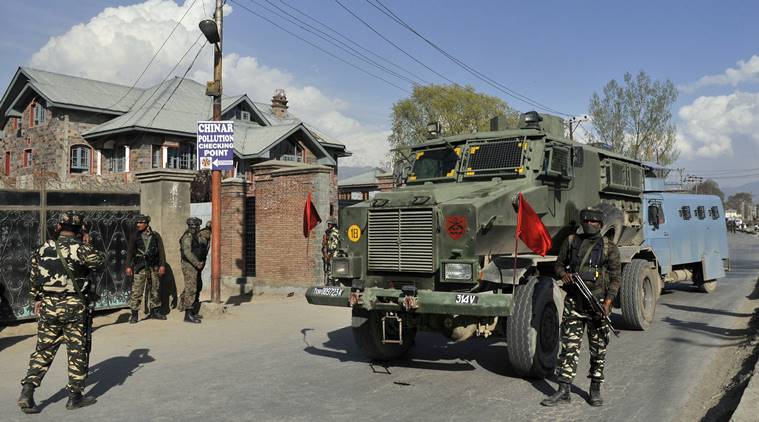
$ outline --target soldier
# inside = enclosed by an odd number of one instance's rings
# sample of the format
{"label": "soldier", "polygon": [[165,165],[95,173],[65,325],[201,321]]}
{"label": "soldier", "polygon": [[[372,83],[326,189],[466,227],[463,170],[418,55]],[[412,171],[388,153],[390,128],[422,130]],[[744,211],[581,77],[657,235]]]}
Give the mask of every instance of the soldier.
{"label": "soldier", "polygon": [[590,368],[588,376],[591,380],[589,404],[600,407],[603,403],[600,390],[601,384],[604,380],[603,374],[609,333],[607,325],[593,314],[590,305],[585,301],[572,281],[571,273],[577,273],[585,282],[595,297],[601,301],[604,313],[608,316],[621,283],[621,270],[619,248],[600,233],[602,226],[603,214],[599,209],[587,208],[581,211],[580,216],[583,233],[579,235],[571,235],[562,245],[555,266],[555,273],[563,281],[563,288],[566,292],[561,330],[562,347],[556,371],[559,387],[557,392],[540,403],[546,406],[570,403],[570,386],[576,374],[583,332],[587,325],[590,354]]}
{"label": "soldier", "polygon": [[160,296],[160,278],[165,274],[165,253],[161,236],[149,226],[150,216],[140,214],[136,220],[136,226],[137,232],[130,238],[127,250],[126,265],[126,276],[133,276],[132,290],[129,304],[131,311],[130,323],[138,323],[138,313],[146,283],[150,280],[149,307],[150,311],[147,317],[165,321],[167,317],[160,312],[161,303]]}
{"label": "soldier", "polygon": [[335,279],[330,277],[331,263],[333,257],[337,256],[339,245],[339,232],[335,217],[329,217],[327,221],[327,228],[323,236],[322,245],[323,270],[324,272],[325,284],[330,285],[335,285],[338,281]]}
{"label": "soldier", "polygon": [[[204,228],[199,231],[198,237],[201,247],[201,249],[197,256],[203,261],[206,262],[209,249],[211,245],[212,229],[212,224],[210,220],[208,220]],[[202,277],[202,271],[200,271],[198,277],[198,286],[196,291],[195,300],[193,308],[194,314],[196,318],[203,318],[199,313],[200,304],[199,299],[203,286]]]}
{"label": "soldier", "polygon": [[185,311],[185,316],[184,321],[191,323],[201,323],[200,319],[195,316],[194,307],[198,285],[198,278],[205,264],[204,259],[200,259],[198,255],[203,253],[205,246],[200,243],[199,236],[199,229],[202,221],[196,217],[191,217],[186,220],[188,228],[180,239],[181,266],[184,278],[184,289],[180,300],[179,311]]}
{"label": "soldier", "polygon": [[86,311],[85,294],[91,287],[87,275],[92,271],[101,267],[105,259],[104,255],[79,239],[82,223],[81,216],[67,211],[61,217],[56,227],[58,238],[49,240],[42,244],[31,260],[31,293],[35,298],[34,312],[38,319],[37,345],[30,358],[30,362],[26,377],[22,381],[22,392],[17,404],[24,413],[39,413],[40,409],[36,407],[33,396],[35,388],[39,386],[53,361],[60,344],[65,340],[68,354],[68,385],[69,397],[65,407],[69,410],[94,404],[97,399],[83,395],[88,368],[88,356],[85,325]]}

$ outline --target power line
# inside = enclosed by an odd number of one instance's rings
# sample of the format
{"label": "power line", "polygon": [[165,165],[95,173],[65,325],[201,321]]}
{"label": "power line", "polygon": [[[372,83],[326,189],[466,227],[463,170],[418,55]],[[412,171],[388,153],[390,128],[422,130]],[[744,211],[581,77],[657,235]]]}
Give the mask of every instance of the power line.
{"label": "power line", "polygon": [[201,52],[203,51],[207,44],[206,43],[202,43],[201,47],[198,51],[193,59],[178,82],[175,87],[169,95],[166,100],[156,113],[147,126],[152,128],[152,124],[181,85],[187,75],[194,65]]}
{"label": "power line", "polygon": [[[393,66],[401,71],[405,72],[412,77],[425,83],[426,85],[431,83],[417,74],[374,52],[370,49],[364,47],[350,38],[312,16],[294,7],[283,0],[279,0],[282,4],[293,10],[297,13],[314,22],[320,25],[343,39],[359,48],[365,52]],[[271,0],[267,0],[270,4]],[[277,7],[278,9],[282,10],[281,8]]]}
{"label": "power line", "polygon": [[108,107],[109,109],[115,106],[119,103],[131,93],[138,83],[143,76],[167,43],[183,20],[198,0],[194,0],[187,8],[182,16],[177,22],[172,29],[159,48],[154,54],[150,60],[144,68],[138,77],[124,95],[115,102],[115,103]]}
{"label": "power line", "polygon": [[535,100],[525,95],[521,94],[483,74],[452,55],[422,35],[381,2],[380,0],[375,0],[379,6],[375,4],[370,0],[366,0],[368,3],[400,25],[404,27],[423,40],[432,47],[453,62],[474,76],[509,96],[513,98],[546,111],[556,113],[568,117],[572,116],[571,115],[546,106]]}
{"label": "power line", "polygon": [[255,0],[248,0],[263,9],[289,22],[302,30],[318,37],[342,51],[347,53],[372,66],[393,76],[411,84],[418,84],[418,82],[394,71],[380,64],[343,42],[294,16],[273,3],[269,0],[265,1],[288,16],[284,16],[280,13],[271,9]]}
{"label": "power line", "polygon": [[256,12],[242,4],[236,0],[229,0],[231,2],[252,14],[270,23],[279,29],[300,40],[306,43],[324,53],[364,73],[382,81],[410,95],[410,91],[384,78],[362,68],[346,60],[308,40],[296,34],[280,25],[268,18]]}
{"label": "power line", "polygon": [[443,79],[452,84],[457,85],[457,83],[438,72],[419,60],[415,57],[399,46],[391,40],[383,35],[372,26],[364,20],[357,15],[350,9],[338,0],[335,0],[335,2],[348,12],[352,16],[366,26],[376,34],[397,49],[416,62]]}

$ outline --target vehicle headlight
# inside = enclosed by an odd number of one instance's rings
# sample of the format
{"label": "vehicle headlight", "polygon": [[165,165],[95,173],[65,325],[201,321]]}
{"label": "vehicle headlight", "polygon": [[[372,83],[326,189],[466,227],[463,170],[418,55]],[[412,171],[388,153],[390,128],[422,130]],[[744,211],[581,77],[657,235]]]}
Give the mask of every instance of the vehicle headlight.
{"label": "vehicle headlight", "polygon": [[472,265],[469,263],[446,263],[444,267],[444,278],[447,280],[472,280]]}
{"label": "vehicle headlight", "polygon": [[351,267],[351,263],[349,259],[341,257],[333,257],[331,266],[332,276],[339,278],[350,278],[352,275]]}

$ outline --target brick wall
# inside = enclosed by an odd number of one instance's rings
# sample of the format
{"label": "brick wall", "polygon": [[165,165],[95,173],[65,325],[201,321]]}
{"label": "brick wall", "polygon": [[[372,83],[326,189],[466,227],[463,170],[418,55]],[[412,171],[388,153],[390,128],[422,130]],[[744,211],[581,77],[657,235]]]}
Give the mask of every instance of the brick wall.
{"label": "brick wall", "polygon": [[[325,222],[329,212],[329,204],[336,202],[336,183],[333,169],[323,166],[271,164],[254,167],[256,207],[256,280],[261,283],[276,286],[309,286],[321,279],[321,237],[325,229]],[[323,222],[311,231],[309,238],[304,238],[302,230],[304,206],[309,192]]]}
{"label": "brick wall", "polygon": [[221,277],[231,277],[236,278],[244,276],[244,227],[245,205],[245,184],[243,180],[231,178],[222,181],[221,200],[221,235],[223,239],[221,243]]}

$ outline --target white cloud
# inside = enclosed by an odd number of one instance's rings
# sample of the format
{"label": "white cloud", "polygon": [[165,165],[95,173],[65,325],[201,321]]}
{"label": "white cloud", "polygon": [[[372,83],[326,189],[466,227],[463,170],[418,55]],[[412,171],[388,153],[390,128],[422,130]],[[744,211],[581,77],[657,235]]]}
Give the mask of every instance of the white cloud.
{"label": "white cloud", "polygon": [[759,93],[734,92],[728,95],[699,97],[690,104],[682,107],[678,113],[682,123],[678,127],[677,145],[684,159],[690,159],[698,157],[716,158],[720,156],[732,156],[734,151],[734,141],[745,139],[753,141],[752,149],[759,145]]}
{"label": "white cloud", "polygon": [[[106,8],[88,22],[76,25],[64,34],[50,39],[47,44],[32,56],[29,66],[62,73],[129,85],[133,83],[192,1],[187,0],[181,5],[169,0],[149,0],[135,5]],[[288,71],[264,65],[255,58],[232,53],[224,56],[224,90],[229,95],[245,93],[255,101],[268,102],[276,89],[285,88],[291,112],[303,120],[342,142],[354,153],[353,157],[341,160],[341,165],[377,165],[384,157],[387,146],[386,139],[389,133],[386,129],[367,125],[346,115],[352,105],[340,99],[329,96],[316,87],[298,83],[296,75]],[[207,16],[200,0],[193,7],[140,81],[140,86],[148,86],[161,81],[199,35],[197,22]],[[203,82],[210,79],[211,48],[206,48],[198,60],[195,71],[190,74],[191,79]],[[181,75],[192,58],[187,56],[176,72]],[[225,14],[233,13],[232,9],[225,5]],[[188,56],[193,56],[196,50],[192,50]]]}
{"label": "white cloud", "polygon": [[729,85],[735,87],[742,83],[749,82],[759,82],[759,55],[754,55],[747,61],[740,60],[736,63],[736,67],[727,69],[723,74],[711,75],[704,76],[693,84],[677,87],[682,91],[688,93],[696,91],[697,89],[709,86],[722,86]]}

